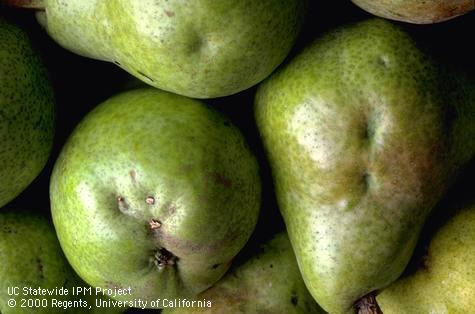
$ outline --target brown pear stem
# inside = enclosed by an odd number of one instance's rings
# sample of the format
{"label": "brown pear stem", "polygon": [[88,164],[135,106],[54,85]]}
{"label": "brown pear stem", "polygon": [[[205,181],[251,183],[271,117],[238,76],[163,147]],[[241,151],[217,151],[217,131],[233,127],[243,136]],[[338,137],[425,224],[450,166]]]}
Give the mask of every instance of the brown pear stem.
{"label": "brown pear stem", "polygon": [[7,7],[20,8],[26,9],[43,10],[45,9],[45,5],[44,0],[0,0],[0,6],[2,5]]}
{"label": "brown pear stem", "polygon": [[355,302],[354,306],[357,314],[383,314],[376,300],[375,293],[373,292],[371,293],[366,295],[361,298],[357,301]]}

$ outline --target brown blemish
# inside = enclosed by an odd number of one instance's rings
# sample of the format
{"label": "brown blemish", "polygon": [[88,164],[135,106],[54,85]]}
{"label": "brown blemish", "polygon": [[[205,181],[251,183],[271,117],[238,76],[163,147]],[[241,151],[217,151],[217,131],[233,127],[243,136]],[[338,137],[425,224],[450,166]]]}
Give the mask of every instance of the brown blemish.
{"label": "brown blemish", "polygon": [[174,12],[166,10],[164,10],[165,14],[169,17],[172,17],[176,14]]}
{"label": "brown blemish", "polygon": [[175,213],[177,208],[177,206],[173,203],[171,203],[168,207],[168,213],[171,215]]}
{"label": "brown blemish", "polygon": [[137,174],[135,170],[131,170],[130,169],[129,174],[133,182],[135,183],[137,179]]}
{"label": "brown blemish", "polygon": [[155,198],[152,196],[147,196],[145,200],[145,201],[148,205],[152,205],[155,204]]}
{"label": "brown blemish", "polygon": [[129,207],[125,200],[125,198],[121,196],[118,196],[117,198],[118,206],[119,210],[123,212],[128,211]]}
{"label": "brown blemish", "polygon": [[156,232],[154,239],[159,243],[167,243],[168,246],[176,248],[177,251],[182,251],[184,250],[192,252],[202,252],[203,254],[207,254],[216,250],[226,245],[235,241],[239,238],[240,234],[237,230],[230,231],[220,239],[214,242],[203,244],[199,244],[179,238],[178,238],[163,230],[160,232]]}
{"label": "brown blemish", "polygon": [[150,229],[154,230],[160,228],[162,224],[161,223],[159,220],[152,218],[149,222]]}
{"label": "brown blemish", "polygon": [[[105,284],[105,288],[112,289],[123,289],[123,287],[117,283],[112,281],[106,281]],[[102,293],[99,294],[103,295]]]}
{"label": "brown blemish", "polygon": [[215,172],[213,173],[212,174],[213,178],[215,183],[219,184],[227,188],[229,188],[233,185],[232,184],[231,180],[230,180],[222,175],[222,174]]}
{"label": "brown blemish", "polygon": [[[461,3],[453,1],[447,1],[437,2],[437,5],[433,8],[433,12],[430,18],[431,22],[441,22],[467,13],[475,9],[475,5],[473,0],[467,0]],[[431,8],[426,8],[429,10]]]}

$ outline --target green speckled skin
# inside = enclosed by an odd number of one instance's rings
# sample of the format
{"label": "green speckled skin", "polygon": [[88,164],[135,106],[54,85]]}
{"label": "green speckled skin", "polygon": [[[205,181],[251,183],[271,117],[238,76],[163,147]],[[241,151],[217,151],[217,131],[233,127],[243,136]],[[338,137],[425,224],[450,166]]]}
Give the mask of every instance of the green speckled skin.
{"label": "green speckled skin", "polygon": [[195,300],[208,300],[212,302],[212,307],[177,308],[164,310],[162,314],[190,314],[194,313],[211,314],[231,313],[236,314],[272,314],[279,313],[298,314],[325,313],[318,305],[308,291],[303,281],[287,234],[284,232],[277,235],[270,241],[262,246],[260,251],[254,256],[243,264],[233,268],[215,285],[198,296]]}
{"label": "green speckled skin", "polygon": [[430,244],[425,262],[425,267],[420,269],[415,273],[407,277],[400,279],[381,292],[376,299],[385,314],[397,314],[401,313],[414,314],[459,314],[472,313],[475,307],[475,205],[462,210],[445,224],[432,239]]}
{"label": "green speckled skin", "polygon": [[409,37],[389,22],[377,18],[343,27],[328,34],[311,45],[287,65],[261,85],[256,96],[256,120],[271,163],[278,201],[305,281],[310,291],[320,305],[332,314],[349,312],[355,300],[374,290],[386,286],[398,277],[408,262],[425,218],[448,184],[455,169],[471,158],[475,150],[475,91],[474,87],[458,90],[458,80],[445,80],[446,71],[438,68],[417,49]]}
{"label": "green speckled skin", "polygon": [[[29,212],[5,209],[0,214],[0,310],[1,314],[26,313],[28,309],[21,308],[20,298],[30,298],[21,294],[12,298],[17,300],[17,306],[11,309],[7,304],[7,300],[13,297],[7,294],[7,287],[31,287],[35,289],[39,287],[51,289],[65,285],[67,289],[71,288],[76,276],[64,256],[55,234],[53,226],[44,218]],[[28,313],[65,313],[62,309],[55,310],[50,307],[34,311],[30,308]],[[69,297],[54,296],[54,298],[66,301]],[[53,297],[41,296],[40,298],[49,299]]]}
{"label": "green speckled skin", "polygon": [[55,110],[53,92],[46,72],[39,58],[31,47],[29,39],[23,30],[0,17],[0,155],[0,208],[22,192],[42,170],[49,156],[53,141]]}
{"label": "green speckled skin", "polygon": [[[89,296],[72,296],[72,287],[87,287],[87,284],[80,279],[68,263],[62,251],[53,226],[46,218],[29,211],[6,208],[0,214],[0,310],[1,314],[43,313],[47,314],[56,313],[107,313],[111,314],[124,312],[119,308],[100,309],[95,307],[95,298],[107,299],[105,297],[93,295]],[[38,288],[51,289],[64,287],[68,292],[67,296],[58,294],[43,296],[24,296],[23,287],[36,289]],[[86,300],[92,309],[79,307],[69,308],[67,312],[61,307],[52,307],[53,298],[64,302],[82,300]],[[30,307],[21,307],[22,303],[21,299],[47,299],[47,304],[43,307],[34,308]],[[20,295],[13,297],[7,294],[9,287],[20,287]],[[18,306],[12,308],[7,305],[7,301],[12,298],[16,300]]]}
{"label": "green speckled skin", "polygon": [[[215,111],[198,101],[151,88],[134,90],[109,99],[94,110],[78,125],[60,154],[53,171],[50,188],[53,219],[61,244],[70,263],[84,280],[94,286],[132,288],[132,295],[119,298],[132,300],[138,298],[149,301],[166,297],[171,298],[196,295],[215,283],[227,270],[232,259],[246,243],[256,224],[260,205],[260,182],[257,163],[239,131]],[[163,247],[178,258],[175,264],[159,268],[154,263],[154,254]],[[149,226],[153,218],[162,225],[154,230]]]}
{"label": "green speckled skin", "polygon": [[120,0],[107,1],[87,0],[45,0],[45,11],[40,19],[46,27],[48,32],[59,44],[72,51],[85,56],[117,63],[125,70],[147,83],[158,88],[194,98],[209,98],[233,94],[253,86],[268,76],[284,59],[290,50],[298,34],[303,18],[305,0],[220,0],[196,0],[192,1],[176,0],[165,1],[145,0],[138,1]]}
{"label": "green speckled skin", "polygon": [[467,13],[475,9],[475,2],[472,0],[352,0],[352,2],[369,12],[378,16],[390,19],[418,24],[427,24],[441,22],[448,20]]}

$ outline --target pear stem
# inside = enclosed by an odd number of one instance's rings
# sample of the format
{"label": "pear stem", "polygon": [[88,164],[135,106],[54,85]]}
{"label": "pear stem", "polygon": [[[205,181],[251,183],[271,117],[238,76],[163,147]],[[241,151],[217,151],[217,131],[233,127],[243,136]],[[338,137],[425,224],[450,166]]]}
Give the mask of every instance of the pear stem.
{"label": "pear stem", "polygon": [[357,301],[355,302],[354,306],[357,314],[383,314],[376,300],[375,293],[373,292],[364,296]]}
{"label": "pear stem", "polygon": [[0,0],[0,6],[2,5],[8,7],[19,8],[28,9],[41,10],[45,10],[45,5],[44,0]]}

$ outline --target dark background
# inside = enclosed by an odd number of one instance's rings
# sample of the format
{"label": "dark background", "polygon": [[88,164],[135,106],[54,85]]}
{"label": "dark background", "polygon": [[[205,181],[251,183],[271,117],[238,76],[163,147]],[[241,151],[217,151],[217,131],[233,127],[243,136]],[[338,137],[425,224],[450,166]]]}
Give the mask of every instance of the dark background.
{"label": "dark background", "polygon": [[[49,161],[45,168],[35,181],[18,197],[7,206],[41,211],[50,216],[48,190],[49,178],[55,160],[62,146],[78,122],[94,107],[109,97],[134,85],[133,79],[124,71],[112,64],[80,57],[63,49],[50,39],[36,22],[33,11],[0,8],[0,14],[7,16],[23,26],[30,35],[48,67],[55,90],[57,101],[57,127],[54,147]],[[255,87],[235,95],[205,101],[226,115],[241,129],[260,162],[263,185],[263,203],[259,223],[247,246],[238,256],[237,263],[244,260],[257,250],[257,246],[276,232],[285,229],[276,204],[269,168],[258,135],[253,116],[253,101]],[[440,60],[463,70],[475,80],[475,48],[473,44],[475,37],[475,12],[468,14],[446,22],[428,25],[418,25],[396,22],[412,34],[423,49]],[[303,30],[287,61],[300,51],[303,47],[326,31],[338,26],[367,18],[371,16],[348,1],[310,1]],[[447,207],[456,208],[473,199],[473,187],[474,163],[472,162],[463,172],[429,219],[414,258],[408,267],[408,271],[419,265],[426,245],[432,231],[449,215]]]}

